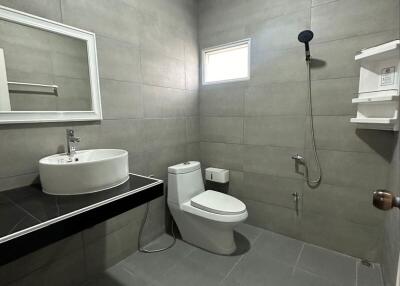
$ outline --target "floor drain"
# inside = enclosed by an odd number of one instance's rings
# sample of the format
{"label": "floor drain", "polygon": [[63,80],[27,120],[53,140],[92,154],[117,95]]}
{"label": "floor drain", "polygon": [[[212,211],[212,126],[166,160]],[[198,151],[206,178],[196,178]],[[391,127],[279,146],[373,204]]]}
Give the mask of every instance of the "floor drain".
{"label": "floor drain", "polygon": [[367,267],[372,267],[372,263],[367,260],[361,260],[361,264],[362,264]]}

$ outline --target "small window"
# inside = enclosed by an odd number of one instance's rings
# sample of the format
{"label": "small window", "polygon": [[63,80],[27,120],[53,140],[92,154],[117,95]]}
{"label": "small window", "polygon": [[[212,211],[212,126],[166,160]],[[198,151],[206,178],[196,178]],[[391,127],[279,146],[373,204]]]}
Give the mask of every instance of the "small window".
{"label": "small window", "polygon": [[202,78],[203,84],[209,84],[223,82],[246,80],[250,79],[249,69],[250,63],[250,39],[244,40],[216,47],[204,49],[202,52]]}

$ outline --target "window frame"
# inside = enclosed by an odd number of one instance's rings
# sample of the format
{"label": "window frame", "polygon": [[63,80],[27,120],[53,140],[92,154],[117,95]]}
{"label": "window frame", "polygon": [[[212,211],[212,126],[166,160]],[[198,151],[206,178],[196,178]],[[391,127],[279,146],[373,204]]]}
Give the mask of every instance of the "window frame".
{"label": "window frame", "polygon": [[[235,82],[245,81],[250,80],[250,76],[251,72],[250,70],[251,54],[251,38],[247,38],[245,39],[244,39],[215,46],[202,49],[201,54],[201,67],[202,85],[211,85],[224,83]],[[223,80],[214,81],[210,81],[206,82],[205,79],[206,66],[205,63],[207,53],[220,50],[223,49],[227,49],[238,46],[246,44],[247,44],[248,48],[247,58],[248,60],[248,76],[239,78]]]}

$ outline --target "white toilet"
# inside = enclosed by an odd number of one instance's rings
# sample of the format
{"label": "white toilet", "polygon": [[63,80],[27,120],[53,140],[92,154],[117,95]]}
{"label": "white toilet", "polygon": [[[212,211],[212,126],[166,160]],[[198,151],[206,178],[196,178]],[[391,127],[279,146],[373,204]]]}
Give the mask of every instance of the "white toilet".
{"label": "white toilet", "polygon": [[218,192],[210,190],[205,191],[200,165],[200,163],[195,160],[168,167],[168,205],[173,217],[176,222],[183,239],[189,243],[214,253],[226,255],[232,254],[236,249],[233,233],[234,226],[245,220],[248,216],[245,204],[239,200],[231,196]]}

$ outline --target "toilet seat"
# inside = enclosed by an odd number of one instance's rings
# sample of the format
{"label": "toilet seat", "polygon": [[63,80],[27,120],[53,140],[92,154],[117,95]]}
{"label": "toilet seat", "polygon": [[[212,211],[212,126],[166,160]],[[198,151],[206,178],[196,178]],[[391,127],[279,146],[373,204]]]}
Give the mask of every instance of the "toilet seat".
{"label": "toilet seat", "polygon": [[190,204],[192,206],[208,212],[224,215],[233,215],[240,214],[246,212],[246,207],[244,203],[237,199],[229,195],[223,193],[210,190],[206,190],[208,191],[203,192],[192,198]]}

